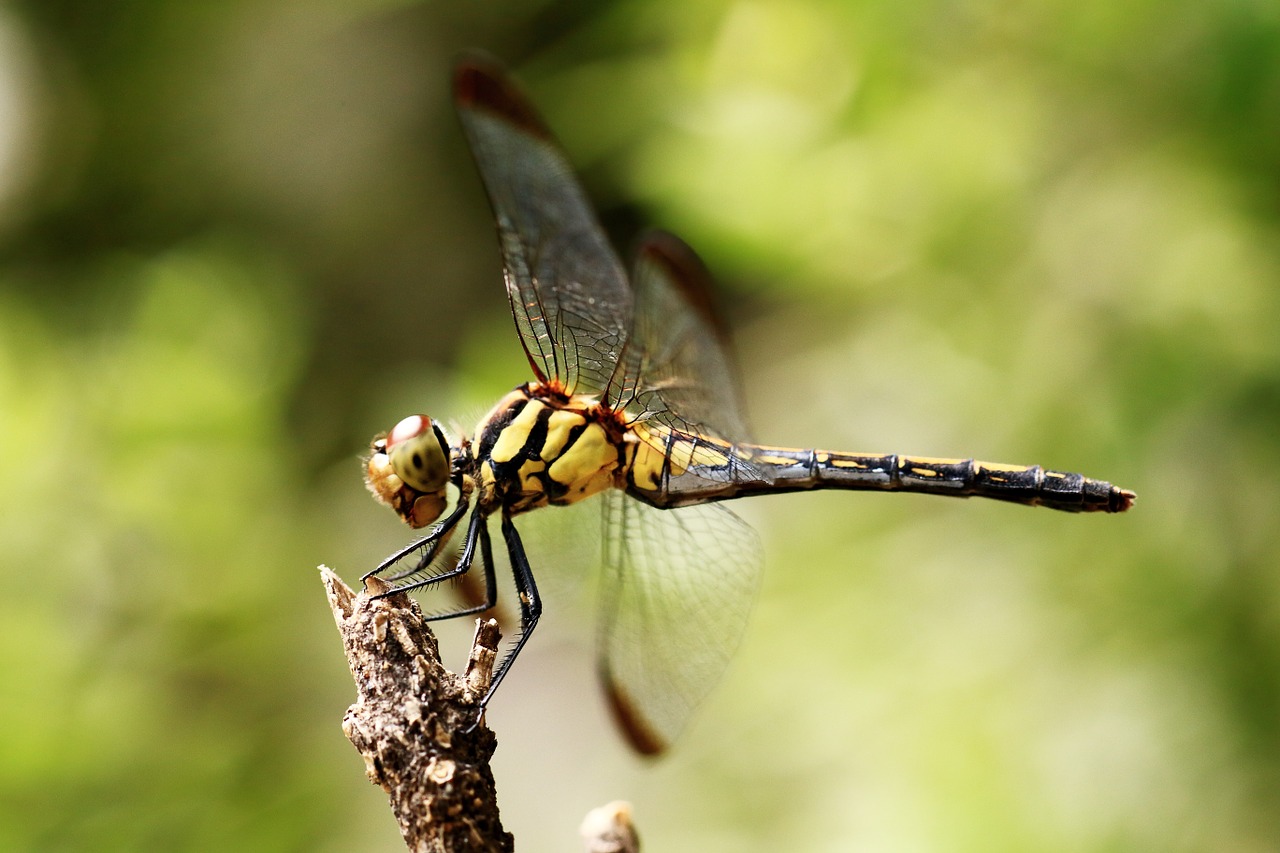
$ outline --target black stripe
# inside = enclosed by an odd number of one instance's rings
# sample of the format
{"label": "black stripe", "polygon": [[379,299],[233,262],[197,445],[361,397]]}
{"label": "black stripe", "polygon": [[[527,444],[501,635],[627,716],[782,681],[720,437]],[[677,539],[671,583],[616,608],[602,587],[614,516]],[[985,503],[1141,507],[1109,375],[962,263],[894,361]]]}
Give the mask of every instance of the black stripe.
{"label": "black stripe", "polygon": [[509,407],[495,419],[487,423],[476,450],[476,459],[489,459],[498,437],[531,400],[525,397],[516,404]]}
{"label": "black stripe", "polygon": [[551,408],[544,405],[528,434],[526,441],[513,461],[523,462],[533,458],[540,458],[546,443],[549,431],[548,424],[553,412]]}

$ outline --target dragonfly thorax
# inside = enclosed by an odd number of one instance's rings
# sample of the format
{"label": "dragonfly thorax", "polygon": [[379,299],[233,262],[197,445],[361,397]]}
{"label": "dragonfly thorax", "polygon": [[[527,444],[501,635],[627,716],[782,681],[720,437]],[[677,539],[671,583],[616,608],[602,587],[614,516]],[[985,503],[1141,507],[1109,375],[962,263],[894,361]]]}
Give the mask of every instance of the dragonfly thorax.
{"label": "dragonfly thorax", "polygon": [[623,431],[616,413],[598,405],[594,399],[566,396],[535,383],[518,388],[503,398],[478,426],[476,455],[482,501],[489,495],[513,514],[543,506],[571,504],[616,485],[624,458]]}

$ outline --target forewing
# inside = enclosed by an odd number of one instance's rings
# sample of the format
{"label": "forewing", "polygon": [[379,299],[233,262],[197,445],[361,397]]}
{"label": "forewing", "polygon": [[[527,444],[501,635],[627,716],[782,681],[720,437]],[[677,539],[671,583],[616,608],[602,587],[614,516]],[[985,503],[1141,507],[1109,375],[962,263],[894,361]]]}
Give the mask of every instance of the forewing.
{"label": "forewing", "polygon": [[615,492],[605,494],[605,574],[601,583],[600,673],[612,713],[632,746],[643,754],[655,754],[667,748],[684,728],[691,714],[718,681],[742,637],[757,593],[762,565],[760,541],[754,530],[722,504],[707,504],[663,511]]}
{"label": "forewing", "polygon": [[631,333],[609,390],[609,404],[626,410],[632,422],[654,421],[685,432],[714,435],[734,442],[748,439],[741,407],[739,387],[727,350],[727,331],[714,310],[713,285],[709,271],[690,247],[670,233],[655,230],[640,243],[632,279],[635,295],[635,311]]}
{"label": "forewing", "polygon": [[509,302],[529,361],[540,381],[555,380],[569,393],[604,393],[630,326],[632,298],[621,263],[606,238],[562,151],[528,100],[498,64],[479,56],[469,56],[457,64],[454,81],[455,103],[496,219]]}

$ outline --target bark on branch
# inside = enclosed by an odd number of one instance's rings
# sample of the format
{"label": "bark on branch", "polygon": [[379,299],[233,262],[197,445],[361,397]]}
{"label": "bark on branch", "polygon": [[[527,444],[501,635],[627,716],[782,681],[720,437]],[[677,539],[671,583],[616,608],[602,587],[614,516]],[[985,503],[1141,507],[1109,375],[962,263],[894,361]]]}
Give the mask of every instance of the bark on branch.
{"label": "bark on branch", "polygon": [[343,718],[343,730],[364,759],[368,778],[385,790],[409,850],[436,853],[460,851],[511,851],[514,839],[501,826],[490,762],[497,740],[484,724],[476,725],[477,703],[488,687],[499,639],[497,624],[491,620],[479,623],[470,661],[463,677],[450,672],[440,664],[437,641],[426,625],[418,604],[405,595],[371,599],[386,588],[372,578],[365,592],[356,594],[331,571],[321,566],[321,574],[359,696]]}

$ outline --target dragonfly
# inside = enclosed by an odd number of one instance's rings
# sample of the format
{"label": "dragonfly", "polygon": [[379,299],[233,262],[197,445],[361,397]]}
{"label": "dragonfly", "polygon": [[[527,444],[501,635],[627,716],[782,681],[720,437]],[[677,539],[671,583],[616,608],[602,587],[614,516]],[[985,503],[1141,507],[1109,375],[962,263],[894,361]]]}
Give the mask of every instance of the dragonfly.
{"label": "dragonfly", "polygon": [[427,531],[367,573],[391,584],[385,595],[439,585],[462,577],[479,561],[483,573],[484,599],[432,616],[450,619],[494,608],[498,597],[490,520],[500,525],[519,606],[519,629],[478,706],[481,714],[537,626],[544,605],[515,520],[531,510],[597,500],[604,516],[597,665],[608,706],[626,741],[649,756],[667,750],[723,671],[745,631],[763,565],[759,536],[724,503],[751,495],[819,489],[902,491],[961,497],[977,496],[1071,512],[1123,512],[1134,503],[1135,493],[1076,473],[959,459],[779,447],[750,443],[726,342],[726,329],[714,310],[712,276],[693,250],[672,234],[657,230],[642,238],[629,276],[601,227],[560,146],[527,97],[499,63],[485,56],[469,55],[458,61],[452,82],[455,106],[494,214],[510,309],[534,378],[502,397],[468,435],[454,433],[423,413],[410,415],[373,440],[365,474],[368,489],[410,526]]}

